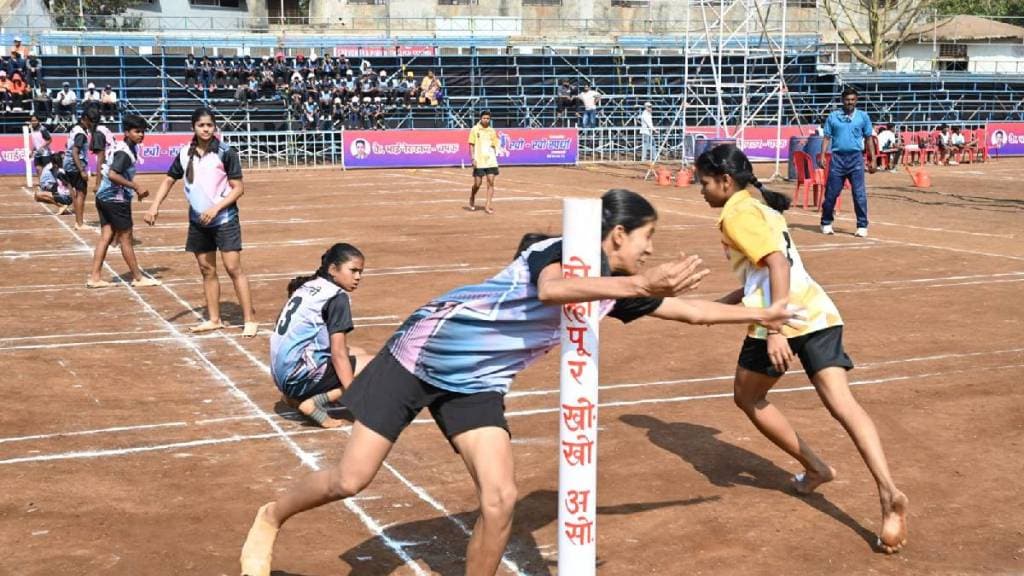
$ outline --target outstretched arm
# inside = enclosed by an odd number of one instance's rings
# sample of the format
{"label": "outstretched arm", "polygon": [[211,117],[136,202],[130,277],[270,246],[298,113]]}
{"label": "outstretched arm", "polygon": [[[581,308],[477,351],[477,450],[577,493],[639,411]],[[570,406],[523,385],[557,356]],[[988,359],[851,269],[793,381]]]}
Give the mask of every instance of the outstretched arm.
{"label": "outstretched arm", "polygon": [[663,297],[676,296],[696,288],[709,271],[701,268],[702,260],[696,256],[686,256],[682,252],[676,260],[648,269],[639,274],[628,276],[574,278],[564,278],[560,263],[554,263],[545,267],[538,278],[538,298],[545,304],[552,305],[608,299],[616,299],[640,297]]}
{"label": "outstretched arm", "polygon": [[787,309],[786,303],[782,301],[775,303],[769,308],[750,308],[740,305],[732,305],[700,300],[685,300],[677,298],[666,298],[662,303],[651,315],[657,318],[682,322],[690,324],[741,324],[758,323],[766,326],[771,330],[778,330],[794,316],[794,312]]}

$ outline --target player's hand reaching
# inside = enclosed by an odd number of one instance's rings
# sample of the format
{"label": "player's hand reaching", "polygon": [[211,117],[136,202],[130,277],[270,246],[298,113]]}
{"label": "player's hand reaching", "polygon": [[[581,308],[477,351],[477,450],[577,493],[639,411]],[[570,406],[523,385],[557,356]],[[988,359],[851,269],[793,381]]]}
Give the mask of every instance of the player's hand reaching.
{"label": "player's hand reaching", "polygon": [[806,324],[807,317],[805,309],[794,305],[788,305],[786,301],[781,300],[772,304],[771,307],[764,309],[765,316],[759,323],[764,326],[770,331],[777,332],[781,330],[783,326],[788,326],[795,329],[802,329]]}
{"label": "player's hand reaching", "polygon": [[136,190],[136,193],[139,200],[145,199],[145,198],[149,196],[150,193],[148,189],[143,189],[141,190]]}
{"label": "player's hand reaching", "polygon": [[644,290],[649,297],[672,297],[680,295],[697,288],[704,277],[709,273],[708,269],[702,267],[702,259],[697,255],[687,256],[682,251],[677,259],[643,271],[640,275],[644,283]]}
{"label": "player's hand reaching", "polygon": [[155,225],[158,217],[159,212],[154,205],[143,217],[144,221],[149,225]]}

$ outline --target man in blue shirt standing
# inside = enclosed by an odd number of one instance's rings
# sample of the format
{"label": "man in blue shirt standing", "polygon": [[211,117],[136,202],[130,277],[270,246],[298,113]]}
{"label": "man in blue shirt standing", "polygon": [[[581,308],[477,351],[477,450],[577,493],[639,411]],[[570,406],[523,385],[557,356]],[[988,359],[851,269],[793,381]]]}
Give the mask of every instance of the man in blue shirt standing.
{"label": "man in blue shirt standing", "polygon": [[[827,178],[825,199],[822,207],[821,228],[823,234],[829,235],[833,234],[834,207],[843,187],[844,180],[850,180],[854,198],[857,226],[855,236],[866,237],[868,224],[865,176],[864,146],[867,145],[870,157],[875,155],[874,144],[871,138],[872,130],[872,123],[867,113],[856,108],[859,93],[849,86],[842,93],[843,109],[831,112],[825,123],[824,132],[823,153],[827,153],[831,150],[832,156]],[[868,167],[869,173],[875,173],[877,167],[872,163]]]}

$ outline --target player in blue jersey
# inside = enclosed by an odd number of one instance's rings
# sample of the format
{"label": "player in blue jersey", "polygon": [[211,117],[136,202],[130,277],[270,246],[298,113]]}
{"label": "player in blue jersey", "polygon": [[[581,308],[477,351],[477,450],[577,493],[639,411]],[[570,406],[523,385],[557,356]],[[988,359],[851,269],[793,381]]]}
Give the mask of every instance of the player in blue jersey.
{"label": "player in blue jersey", "polygon": [[260,507],[241,553],[242,574],[269,576],[273,545],[281,525],[295,514],[360,493],[373,479],[400,433],[425,406],[463,460],[477,488],[481,511],[467,549],[465,574],[494,575],[509,537],[516,494],[510,433],[504,414],[504,397],[514,376],[559,343],[562,303],[593,302],[601,313],[628,322],[646,315],[693,324],[760,323],[777,331],[794,316],[783,303],[756,309],[676,297],[697,287],[707,273],[698,257],[681,255],[677,259],[643,271],[643,264],[653,252],[652,238],[658,216],[653,206],[641,196],[626,190],[611,190],[603,196],[601,277],[563,278],[561,238],[550,238],[527,247],[503,271],[481,283],[457,288],[413,312],[347,391],[343,401],[356,419],[344,453],[337,465],[311,474],[276,501]]}
{"label": "player in blue jersey", "polygon": [[325,409],[328,404],[338,400],[371,358],[364,350],[348,345],[347,336],[354,328],[349,294],[358,288],[365,263],[365,257],[356,247],[346,243],[333,244],[322,256],[320,268],[312,275],[296,277],[288,285],[289,298],[279,316],[270,343],[272,378],[288,404],[323,427],[332,428],[340,426],[343,422],[330,417]]}

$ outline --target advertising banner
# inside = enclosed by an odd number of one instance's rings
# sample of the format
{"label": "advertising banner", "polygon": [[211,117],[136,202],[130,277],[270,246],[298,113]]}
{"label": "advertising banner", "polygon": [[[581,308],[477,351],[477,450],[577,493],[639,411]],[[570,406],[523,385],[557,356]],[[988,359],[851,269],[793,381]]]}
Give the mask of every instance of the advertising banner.
{"label": "advertising banner", "polygon": [[[344,159],[346,168],[388,168],[430,167],[471,165],[468,141],[469,130],[449,129],[434,130],[344,131]],[[499,165],[563,165],[576,163],[578,148],[578,134],[576,129],[497,129],[502,149],[498,156]]]}
{"label": "advertising banner", "polygon": [[989,123],[986,128],[987,134],[987,145],[989,148],[989,153],[994,156],[1009,156],[1024,155],[1024,123]]}
{"label": "advertising banner", "polygon": [[[159,134],[148,133],[141,146],[140,161],[138,165],[138,173],[165,173],[183,145],[187,147],[192,137],[192,133],[181,133]],[[19,134],[0,135],[0,175],[25,175],[24,160],[26,153],[23,146],[23,136]],[[67,138],[66,134],[52,134],[51,151],[65,151]],[[95,172],[95,157],[89,153],[90,172]],[[115,134],[119,141],[123,138],[121,134]]]}

